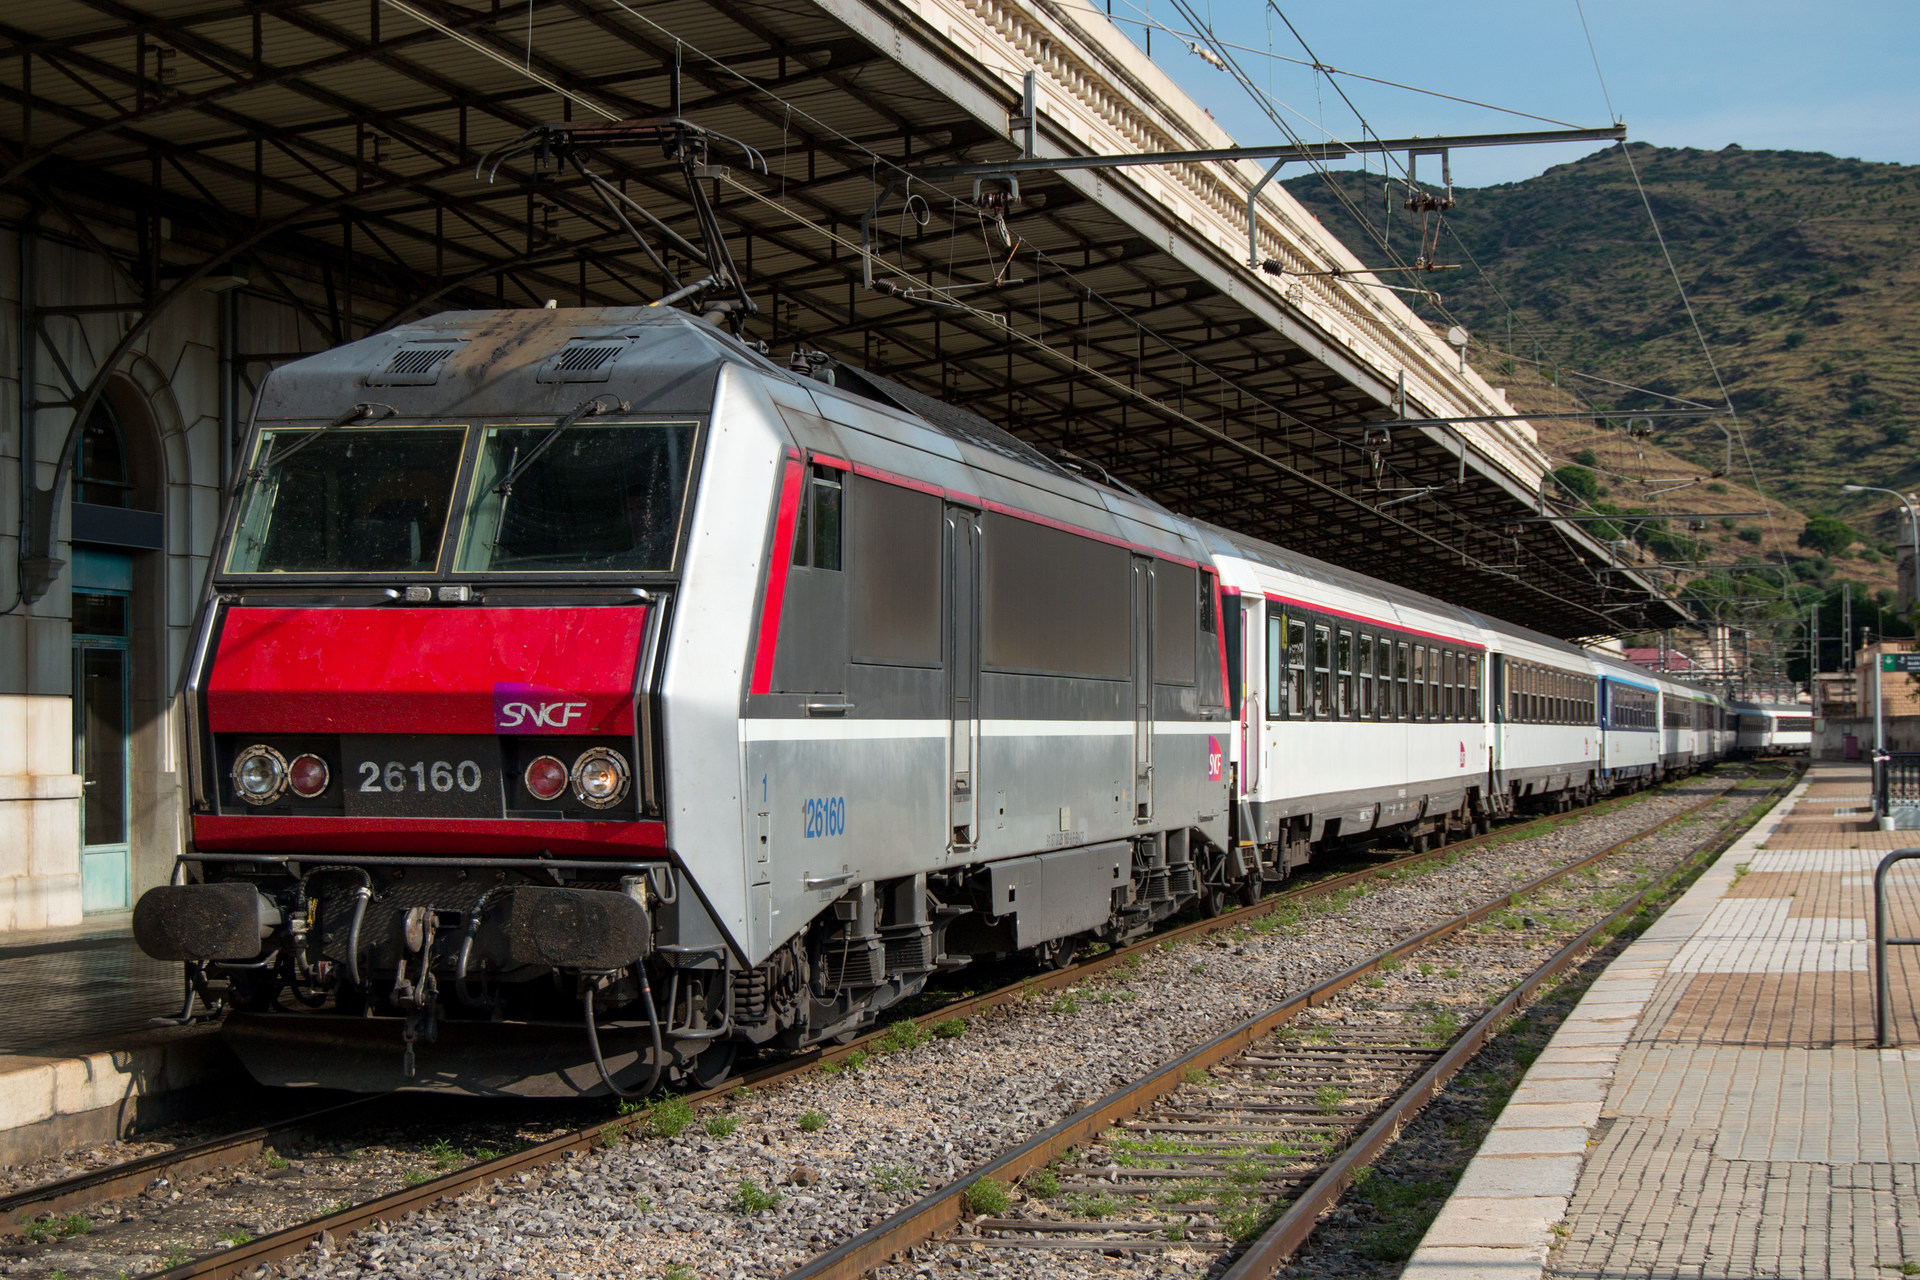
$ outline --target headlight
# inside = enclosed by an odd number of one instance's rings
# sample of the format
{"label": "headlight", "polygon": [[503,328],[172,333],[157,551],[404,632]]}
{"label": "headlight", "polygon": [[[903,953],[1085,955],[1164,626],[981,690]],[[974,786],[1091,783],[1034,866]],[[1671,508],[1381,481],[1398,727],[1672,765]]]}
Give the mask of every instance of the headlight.
{"label": "headlight", "polygon": [[617,804],[626,796],[631,781],[628,766],[620,754],[610,748],[596,747],[585,751],[577,760],[572,771],[572,779],[576,795],[586,805],[596,808],[607,808]]}
{"label": "headlight", "polygon": [[529,794],[542,801],[551,801],[559,797],[565,790],[569,777],[567,767],[553,756],[541,756],[530,763],[525,770],[523,781]]}
{"label": "headlight", "polygon": [[310,799],[325,793],[330,780],[330,772],[326,762],[316,755],[308,753],[295,757],[287,767],[289,785],[296,795]]}
{"label": "headlight", "polygon": [[232,771],[232,779],[236,793],[242,800],[255,805],[269,804],[280,798],[287,786],[288,774],[286,760],[277,750],[263,744],[255,744],[243,749],[236,758]]}

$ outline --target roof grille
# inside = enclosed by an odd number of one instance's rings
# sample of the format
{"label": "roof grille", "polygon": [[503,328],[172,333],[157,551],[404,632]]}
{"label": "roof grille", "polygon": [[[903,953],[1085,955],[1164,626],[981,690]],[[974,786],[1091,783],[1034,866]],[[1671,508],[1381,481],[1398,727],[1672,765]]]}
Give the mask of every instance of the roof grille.
{"label": "roof grille", "polygon": [[396,350],[385,368],[367,378],[368,385],[429,385],[437,382],[446,360],[463,346],[464,342],[431,342],[427,343],[406,343]]}
{"label": "roof grille", "polygon": [[572,339],[548,360],[538,376],[540,381],[574,382],[606,381],[617,358],[629,343],[625,338]]}

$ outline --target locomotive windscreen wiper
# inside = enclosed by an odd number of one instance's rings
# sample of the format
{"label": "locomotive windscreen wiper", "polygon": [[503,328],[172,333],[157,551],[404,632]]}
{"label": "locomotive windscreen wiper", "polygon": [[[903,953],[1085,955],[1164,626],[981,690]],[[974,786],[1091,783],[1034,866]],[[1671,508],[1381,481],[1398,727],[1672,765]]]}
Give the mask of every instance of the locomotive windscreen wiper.
{"label": "locomotive windscreen wiper", "polygon": [[264,459],[262,463],[250,469],[247,474],[248,478],[256,481],[263,478],[268,468],[280,466],[297,453],[333,430],[372,416],[376,409],[384,410],[382,417],[392,417],[396,412],[391,406],[377,402],[362,402],[356,404],[347,412],[328,424],[306,435],[281,454]]}
{"label": "locomotive windscreen wiper", "polygon": [[602,404],[602,397],[596,397],[583,402],[554,423],[543,438],[521,459],[517,451],[505,474],[491,489],[494,494],[505,496],[510,495],[515,481],[522,477],[557,440],[562,434],[583,418],[616,411],[625,412],[629,407],[626,401],[615,400],[612,406]]}

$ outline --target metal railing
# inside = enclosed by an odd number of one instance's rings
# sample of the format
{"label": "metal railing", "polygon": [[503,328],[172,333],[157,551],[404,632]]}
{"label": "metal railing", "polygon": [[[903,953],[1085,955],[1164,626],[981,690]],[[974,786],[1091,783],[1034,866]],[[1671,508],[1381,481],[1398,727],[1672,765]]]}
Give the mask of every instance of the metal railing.
{"label": "metal railing", "polygon": [[1892,1020],[1890,986],[1887,965],[1887,947],[1892,946],[1920,946],[1920,937],[1888,937],[1886,879],[1894,865],[1903,861],[1920,859],[1920,848],[1893,851],[1881,859],[1874,874],[1875,920],[1875,1017],[1877,1045],[1882,1048],[1892,1047]]}
{"label": "metal railing", "polygon": [[1892,804],[1920,805],[1920,753],[1912,752],[1877,753],[1873,761],[1874,778],[1875,813],[1883,818],[1892,814]]}

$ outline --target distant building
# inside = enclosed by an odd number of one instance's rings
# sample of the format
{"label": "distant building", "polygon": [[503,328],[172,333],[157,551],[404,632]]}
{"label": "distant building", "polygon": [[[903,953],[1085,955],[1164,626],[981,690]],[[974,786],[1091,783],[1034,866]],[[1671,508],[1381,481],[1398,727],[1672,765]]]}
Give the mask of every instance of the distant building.
{"label": "distant building", "polygon": [[1646,648],[1627,648],[1622,652],[1625,660],[1648,670],[1671,674],[1681,678],[1699,678],[1705,676],[1707,672],[1704,665],[1678,648],[1661,646]]}

